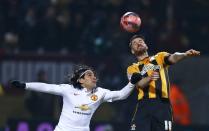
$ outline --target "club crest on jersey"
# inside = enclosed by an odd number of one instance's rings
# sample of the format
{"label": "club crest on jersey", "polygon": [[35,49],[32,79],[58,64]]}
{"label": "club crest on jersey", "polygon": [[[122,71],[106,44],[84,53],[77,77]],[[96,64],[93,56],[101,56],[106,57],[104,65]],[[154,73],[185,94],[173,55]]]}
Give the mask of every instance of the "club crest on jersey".
{"label": "club crest on jersey", "polygon": [[160,65],[148,64],[146,65],[145,65],[140,73],[142,75],[146,74],[149,70],[156,71],[156,70],[160,70],[161,66],[160,68]]}
{"label": "club crest on jersey", "polygon": [[94,94],[92,95],[91,96],[91,100],[93,101],[97,101],[98,97],[98,96]]}
{"label": "club crest on jersey", "polygon": [[91,109],[87,104],[83,104],[79,106],[74,107],[77,108],[78,108],[83,111],[86,111]]}

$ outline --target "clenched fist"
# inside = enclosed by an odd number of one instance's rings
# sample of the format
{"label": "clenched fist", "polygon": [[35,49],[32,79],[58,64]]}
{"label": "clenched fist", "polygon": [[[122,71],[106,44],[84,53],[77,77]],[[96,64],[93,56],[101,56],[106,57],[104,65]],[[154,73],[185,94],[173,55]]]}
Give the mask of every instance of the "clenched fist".
{"label": "clenched fist", "polygon": [[196,56],[200,55],[200,51],[197,51],[193,49],[191,49],[185,52],[186,56]]}

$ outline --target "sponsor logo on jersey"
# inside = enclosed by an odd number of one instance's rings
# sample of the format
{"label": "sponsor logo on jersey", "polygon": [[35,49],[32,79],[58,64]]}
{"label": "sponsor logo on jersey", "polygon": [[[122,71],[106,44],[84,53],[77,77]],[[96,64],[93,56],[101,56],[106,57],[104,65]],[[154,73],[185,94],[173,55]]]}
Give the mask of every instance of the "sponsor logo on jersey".
{"label": "sponsor logo on jersey", "polygon": [[146,74],[149,70],[156,71],[156,70],[160,70],[161,66],[160,68],[160,65],[148,64],[146,65],[145,65],[140,73],[142,74],[140,75],[142,75]]}
{"label": "sponsor logo on jersey", "polygon": [[77,108],[78,108],[83,111],[91,110],[91,109],[87,104],[83,104],[79,106],[74,107]]}
{"label": "sponsor logo on jersey", "polygon": [[83,112],[73,111],[73,113],[81,115],[91,115],[91,113],[87,113]]}

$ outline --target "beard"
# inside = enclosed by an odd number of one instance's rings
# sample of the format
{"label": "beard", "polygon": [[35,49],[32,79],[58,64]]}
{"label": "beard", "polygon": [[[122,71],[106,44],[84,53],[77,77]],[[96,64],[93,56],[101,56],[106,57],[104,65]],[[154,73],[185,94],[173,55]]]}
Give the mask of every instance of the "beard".
{"label": "beard", "polygon": [[141,55],[142,55],[147,52],[148,48],[147,46],[143,46],[145,47],[141,47],[140,49],[134,51],[134,54],[138,56]]}

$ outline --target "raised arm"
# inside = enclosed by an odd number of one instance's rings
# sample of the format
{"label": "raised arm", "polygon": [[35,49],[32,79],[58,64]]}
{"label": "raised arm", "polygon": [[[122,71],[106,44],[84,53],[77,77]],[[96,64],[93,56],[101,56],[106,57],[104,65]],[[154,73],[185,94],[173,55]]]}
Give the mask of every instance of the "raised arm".
{"label": "raised arm", "polygon": [[12,86],[19,88],[23,88],[23,89],[35,91],[48,93],[52,94],[61,95],[63,91],[63,89],[61,85],[49,84],[37,82],[24,83],[24,82],[17,81],[13,81],[11,82]]}
{"label": "raised arm", "polygon": [[181,60],[185,59],[185,58],[193,56],[197,56],[200,55],[200,52],[192,49],[189,50],[183,53],[175,52],[177,53],[172,54],[167,58],[168,62],[169,63],[174,64],[180,61]]}

